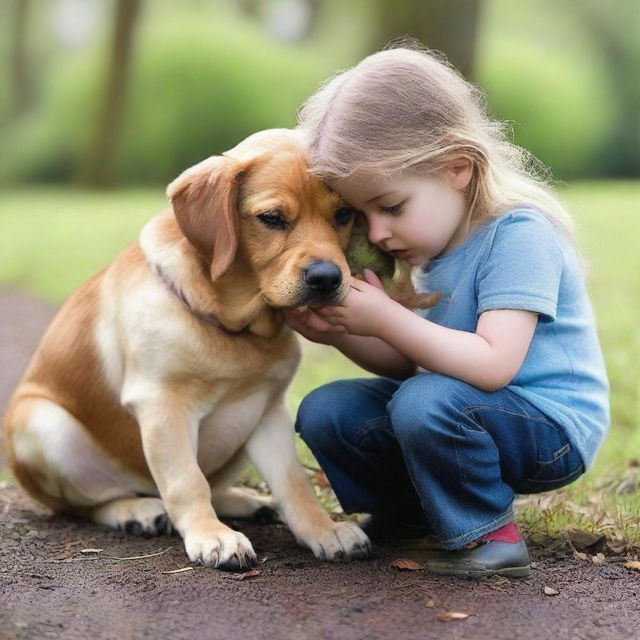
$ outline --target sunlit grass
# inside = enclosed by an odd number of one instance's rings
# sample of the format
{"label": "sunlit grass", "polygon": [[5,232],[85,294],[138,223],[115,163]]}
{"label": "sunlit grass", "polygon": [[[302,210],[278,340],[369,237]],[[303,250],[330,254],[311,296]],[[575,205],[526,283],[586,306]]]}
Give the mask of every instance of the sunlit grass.
{"label": "sunlit grass", "polygon": [[[640,182],[578,183],[563,190],[561,196],[575,218],[578,228],[578,243],[588,264],[588,285],[595,311],[611,384],[612,418],[611,431],[592,471],[565,490],[553,494],[554,498],[538,504],[536,499],[528,500],[521,513],[526,522],[555,534],[571,528],[589,528],[613,535],[625,536],[640,544],[640,500],[636,485],[629,481],[640,455],[640,329],[638,305],[640,297],[640,224],[638,205],[640,201]],[[53,303],[60,303],[72,289],[109,262],[118,251],[134,240],[143,223],[165,205],[163,187],[112,192],[86,192],[60,188],[35,188],[7,191],[0,194],[0,283],[26,290]],[[289,403],[293,413],[305,394],[321,384],[339,378],[363,375],[362,371],[341,355],[326,347],[305,343],[302,364],[289,392]],[[301,446],[301,456],[312,464],[311,455]],[[625,492],[615,490],[626,483]]]}

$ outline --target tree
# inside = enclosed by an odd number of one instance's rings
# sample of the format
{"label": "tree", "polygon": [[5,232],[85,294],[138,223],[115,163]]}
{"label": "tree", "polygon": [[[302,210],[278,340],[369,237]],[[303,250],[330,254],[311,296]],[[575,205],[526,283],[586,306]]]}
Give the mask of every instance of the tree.
{"label": "tree", "polygon": [[618,110],[611,145],[609,172],[613,175],[635,177],[640,170],[640,84],[637,80],[638,70],[640,66],[640,4],[635,0],[620,0],[612,6],[605,5],[595,0],[584,0],[580,3],[576,3],[576,12],[589,34],[592,45],[598,48],[602,59],[607,67],[609,80],[617,98]]}
{"label": "tree", "polygon": [[17,118],[25,112],[29,104],[30,94],[29,79],[27,65],[26,39],[28,20],[29,4],[28,0],[13,0],[13,13],[11,17],[12,25],[11,33],[12,37],[10,45],[10,88],[11,101],[9,109],[9,117],[13,119]]}
{"label": "tree", "polygon": [[372,50],[377,50],[390,40],[405,35],[415,37],[428,47],[445,53],[449,60],[468,78],[472,78],[480,10],[480,0],[377,0],[375,7],[375,27],[371,44]]}
{"label": "tree", "polygon": [[81,181],[89,186],[104,187],[113,184],[114,164],[124,111],[128,76],[134,40],[135,28],[139,15],[141,0],[117,0],[111,49],[103,96],[98,115],[96,130],[88,156],[85,170],[81,175]]}

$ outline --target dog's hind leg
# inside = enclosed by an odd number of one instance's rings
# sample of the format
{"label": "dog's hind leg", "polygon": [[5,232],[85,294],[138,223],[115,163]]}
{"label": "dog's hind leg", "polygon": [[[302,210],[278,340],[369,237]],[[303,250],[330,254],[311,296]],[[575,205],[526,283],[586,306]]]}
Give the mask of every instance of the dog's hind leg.
{"label": "dog's hind leg", "polygon": [[254,520],[258,522],[269,523],[278,521],[276,505],[273,497],[260,495],[251,489],[244,487],[231,486],[247,467],[248,461],[244,453],[240,451],[221,469],[208,478],[212,494],[211,500],[216,513],[223,518],[234,518]]}
{"label": "dog's hind leg", "polygon": [[250,519],[258,522],[269,523],[279,521],[273,498],[269,496],[262,496],[247,488],[241,487],[230,487],[226,489],[212,491],[212,503],[219,516],[223,518],[231,518]]}
{"label": "dog's hind leg", "polygon": [[91,510],[90,515],[91,519],[98,523],[116,529],[123,530],[133,535],[150,536],[169,535],[172,531],[172,527],[161,499],[152,497],[128,497],[110,501]]}
{"label": "dog's hind leg", "polygon": [[[106,509],[107,505],[118,503],[123,499],[131,501],[139,500],[138,495],[155,495],[156,489],[152,482],[124,469],[108,456],[89,434],[83,425],[61,405],[41,396],[24,396],[13,402],[7,415],[7,448],[12,469],[16,477],[32,496],[58,512],[74,513],[94,519],[92,511],[104,509],[105,516],[97,521],[107,524],[114,522],[113,509]],[[147,529],[148,515],[145,507],[143,520]]]}

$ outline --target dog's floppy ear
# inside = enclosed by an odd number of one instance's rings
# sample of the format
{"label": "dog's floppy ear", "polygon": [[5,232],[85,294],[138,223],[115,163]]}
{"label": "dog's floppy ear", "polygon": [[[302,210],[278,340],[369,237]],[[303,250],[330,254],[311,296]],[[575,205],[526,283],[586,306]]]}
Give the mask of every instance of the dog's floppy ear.
{"label": "dog's floppy ear", "polygon": [[247,164],[224,156],[212,156],[186,170],[167,187],[167,195],[173,206],[174,214],[183,234],[205,260],[210,263],[211,279],[215,280],[223,275],[234,260],[238,244],[238,217],[237,208],[238,186]]}

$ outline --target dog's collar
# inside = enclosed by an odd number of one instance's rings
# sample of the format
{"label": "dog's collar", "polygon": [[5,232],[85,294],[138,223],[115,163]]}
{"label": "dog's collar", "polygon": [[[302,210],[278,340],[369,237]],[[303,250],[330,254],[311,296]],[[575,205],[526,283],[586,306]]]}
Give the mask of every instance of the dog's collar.
{"label": "dog's collar", "polygon": [[248,325],[239,330],[234,330],[227,327],[216,317],[211,314],[205,314],[200,312],[193,308],[182,290],[178,288],[175,284],[162,270],[160,266],[156,264],[153,267],[156,273],[168,289],[186,306],[190,313],[200,320],[224,331],[230,334],[237,334],[246,333],[248,329]]}

